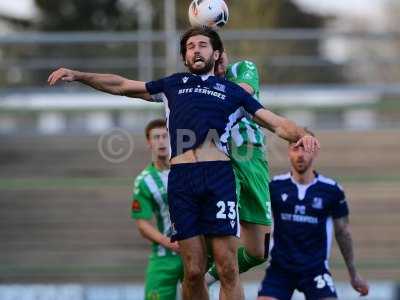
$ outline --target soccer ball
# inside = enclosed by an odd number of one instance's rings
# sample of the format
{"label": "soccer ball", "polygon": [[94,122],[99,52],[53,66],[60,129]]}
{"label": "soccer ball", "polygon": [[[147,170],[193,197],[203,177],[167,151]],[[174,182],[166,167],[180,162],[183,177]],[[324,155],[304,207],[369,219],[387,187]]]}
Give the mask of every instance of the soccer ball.
{"label": "soccer ball", "polygon": [[209,27],[213,29],[218,29],[224,26],[227,22],[229,17],[229,13],[228,8],[226,4],[223,0],[193,0],[190,5],[188,13],[191,26],[196,26]]}

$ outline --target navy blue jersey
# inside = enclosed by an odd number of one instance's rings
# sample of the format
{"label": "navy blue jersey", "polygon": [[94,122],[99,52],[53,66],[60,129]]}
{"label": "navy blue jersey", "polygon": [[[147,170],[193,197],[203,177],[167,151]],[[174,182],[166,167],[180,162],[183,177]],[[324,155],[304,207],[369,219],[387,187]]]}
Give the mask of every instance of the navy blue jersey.
{"label": "navy blue jersey", "polygon": [[310,185],[301,185],[295,182],[289,173],[286,174],[274,177],[270,184],[271,202],[274,221],[273,246],[271,253],[272,262],[285,269],[293,271],[307,271],[325,265],[328,269],[328,261],[330,253],[333,231],[333,219],[344,217],[349,213],[345,195],[341,187],[333,180],[316,173],[316,178]]}
{"label": "navy blue jersey", "polygon": [[171,150],[171,157],[181,154],[188,150],[194,149],[201,145],[208,138],[214,141],[221,150],[226,151],[228,136],[231,128],[244,114],[243,108],[252,115],[263,106],[243,89],[239,86],[222,78],[211,76],[200,76],[189,73],[178,73],[159,80],[146,83],[146,88],[154,101],[160,102],[164,102],[167,116],[167,124],[170,136]]}

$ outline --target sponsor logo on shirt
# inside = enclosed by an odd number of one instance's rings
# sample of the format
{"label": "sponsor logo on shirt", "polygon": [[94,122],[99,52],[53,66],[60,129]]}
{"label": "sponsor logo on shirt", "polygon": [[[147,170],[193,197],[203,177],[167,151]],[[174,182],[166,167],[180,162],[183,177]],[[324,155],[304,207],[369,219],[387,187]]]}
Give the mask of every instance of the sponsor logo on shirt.
{"label": "sponsor logo on shirt", "polygon": [[289,221],[299,223],[318,224],[318,219],[319,218],[310,216],[297,214],[281,213],[281,219],[284,221]]}
{"label": "sponsor logo on shirt", "polygon": [[183,83],[186,84],[188,82],[189,78],[189,77],[186,76],[182,78]]}
{"label": "sponsor logo on shirt", "polygon": [[202,88],[191,88],[179,89],[178,91],[178,95],[185,94],[191,94],[193,93],[202,94],[219,98],[219,99],[224,100],[226,99],[226,95],[225,95],[221,93],[210,89],[206,87]]}

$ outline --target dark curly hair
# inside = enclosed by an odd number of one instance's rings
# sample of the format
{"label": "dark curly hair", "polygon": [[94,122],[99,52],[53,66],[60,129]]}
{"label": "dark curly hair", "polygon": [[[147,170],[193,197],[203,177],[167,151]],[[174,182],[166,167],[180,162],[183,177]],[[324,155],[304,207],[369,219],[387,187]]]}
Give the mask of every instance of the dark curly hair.
{"label": "dark curly hair", "polygon": [[180,52],[183,60],[185,61],[186,51],[187,51],[186,44],[189,38],[194,37],[192,36],[202,35],[208,37],[210,40],[211,45],[214,51],[219,50],[221,54],[224,50],[224,48],[223,43],[219,35],[216,31],[211,29],[207,27],[193,27],[189,29],[182,35],[182,37],[180,43]]}

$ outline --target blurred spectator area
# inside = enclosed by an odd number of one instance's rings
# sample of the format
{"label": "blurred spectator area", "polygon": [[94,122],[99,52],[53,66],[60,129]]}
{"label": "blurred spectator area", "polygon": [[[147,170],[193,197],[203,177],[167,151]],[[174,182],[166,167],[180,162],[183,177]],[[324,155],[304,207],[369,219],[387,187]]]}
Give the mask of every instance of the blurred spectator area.
{"label": "blurred spectator area", "polygon": [[[125,161],[118,163],[106,160],[101,153],[98,136],[35,136],[3,137],[0,148],[0,281],[5,283],[18,282],[77,282],[142,281],[147,257],[150,250],[150,244],[140,236],[130,216],[130,203],[133,179],[149,161],[150,157],[142,135],[131,135],[134,142],[133,152]],[[351,225],[359,271],[368,279],[397,281],[400,277],[400,241],[398,236],[400,203],[398,197],[400,190],[399,180],[400,156],[400,132],[392,130],[358,132],[328,131],[315,131],[323,146],[317,162],[317,170],[323,174],[340,181],[345,189],[351,211]],[[271,173],[275,175],[289,171],[286,155],[287,144],[269,135],[268,144]],[[331,264],[335,278],[339,281],[348,281],[348,275],[345,266],[335,242]],[[265,265],[243,275],[244,280],[259,282],[264,275]]]}

